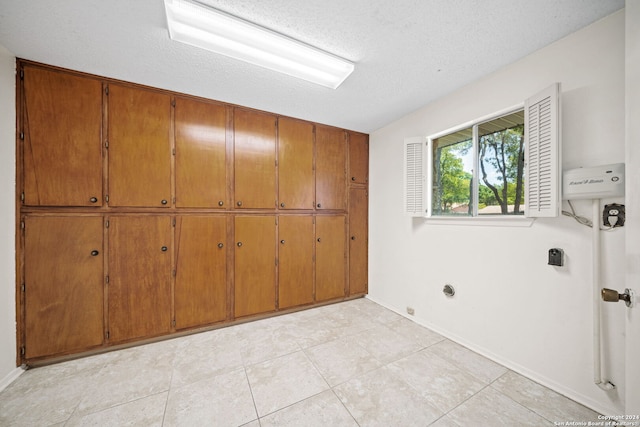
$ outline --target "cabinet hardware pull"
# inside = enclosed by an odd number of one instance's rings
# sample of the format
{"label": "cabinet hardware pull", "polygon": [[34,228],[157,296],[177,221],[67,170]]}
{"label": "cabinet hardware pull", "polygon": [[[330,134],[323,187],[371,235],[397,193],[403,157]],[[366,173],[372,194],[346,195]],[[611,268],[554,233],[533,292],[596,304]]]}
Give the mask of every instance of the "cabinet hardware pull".
{"label": "cabinet hardware pull", "polygon": [[223,206],[224,204],[224,203],[221,199],[218,203],[219,206]]}
{"label": "cabinet hardware pull", "polygon": [[90,200],[91,203],[95,203],[99,200],[95,197],[91,197]]}
{"label": "cabinet hardware pull", "polygon": [[284,202],[279,205],[283,208],[285,207],[285,203]]}
{"label": "cabinet hardware pull", "polygon": [[352,182],[353,181],[356,181],[356,178],[355,177],[351,177]]}
{"label": "cabinet hardware pull", "polygon": [[167,200],[163,199],[161,202],[162,205],[166,205],[167,204]]}
{"label": "cabinet hardware pull", "polygon": [[317,205],[317,208],[321,208],[321,204],[319,202]]}
{"label": "cabinet hardware pull", "polygon": [[284,239],[280,241],[281,244],[285,244],[285,240]]}
{"label": "cabinet hardware pull", "polygon": [[321,238],[319,238],[321,237],[317,238],[317,242],[321,242]]}
{"label": "cabinet hardware pull", "polygon": [[223,248],[224,244],[223,246],[223,243],[218,243],[218,248]]}
{"label": "cabinet hardware pull", "polygon": [[237,206],[241,207],[242,205],[242,201],[238,201],[237,204]]}
{"label": "cabinet hardware pull", "polygon": [[356,240],[356,237],[355,236],[351,236],[351,240]]}
{"label": "cabinet hardware pull", "polygon": [[99,255],[99,251],[97,250],[92,250],[91,252],[91,256],[95,256],[94,257],[98,255]]}
{"label": "cabinet hardware pull", "polygon": [[238,242],[237,245],[239,247],[243,246],[242,245],[242,242]]}
{"label": "cabinet hardware pull", "polygon": [[168,246],[162,246],[161,250],[164,252],[166,252],[168,248],[166,247]]}

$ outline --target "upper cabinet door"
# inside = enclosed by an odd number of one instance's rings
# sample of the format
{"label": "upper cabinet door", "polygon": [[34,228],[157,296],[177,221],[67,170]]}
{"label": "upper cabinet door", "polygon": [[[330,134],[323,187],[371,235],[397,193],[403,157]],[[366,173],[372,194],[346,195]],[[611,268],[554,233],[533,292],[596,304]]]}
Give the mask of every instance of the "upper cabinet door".
{"label": "upper cabinet door", "polygon": [[314,145],[313,124],[293,119],[281,117],[278,121],[278,203],[279,209],[313,209],[314,199],[313,186],[314,182],[313,169],[313,153]]}
{"label": "upper cabinet door", "polygon": [[240,109],[235,109],[234,116],[234,122],[235,142],[234,146],[235,180],[235,208],[251,208],[274,209],[276,196],[275,186],[276,182],[275,168],[276,152],[276,117],[270,114]]}
{"label": "upper cabinet door", "polygon": [[316,209],[324,209],[346,210],[346,168],[347,148],[345,131],[340,129],[322,126],[316,126]]}
{"label": "upper cabinet door", "polygon": [[109,205],[129,207],[169,207],[171,203],[171,156],[170,133],[171,111],[170,97],[162,93],[111,84],[109,88],[109,123],[108,130],[109,152]]}
{"label": "upper cabinet door", "polygon": [[350,182],[354,184],[368,184],[368,172],[369,146],[368,135],[350,132],[349,133],[349,170]]}
{"label": "upper cabinet door", "polygon": [[228,204],[226,189],[226,106],[181,98],[177,98],[175,109],[176,163],[176,207],[213,208],[225,208]]}
{"label": "upper cabinet door", "polygon": [[102,84],[96,80],[33,67],[24,67],[24,98],[23,120],[24,142],[24,204],[32,206],[101,206],[103,201],[102,178],[102,150],[101,137],[102,115]]}

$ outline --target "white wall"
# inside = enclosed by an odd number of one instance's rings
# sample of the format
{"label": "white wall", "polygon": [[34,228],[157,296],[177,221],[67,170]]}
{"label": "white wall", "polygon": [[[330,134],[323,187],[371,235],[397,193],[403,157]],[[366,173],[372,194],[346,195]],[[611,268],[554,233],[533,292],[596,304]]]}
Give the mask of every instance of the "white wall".
{"label": "white wall", "polygon": [[15,57],[0,44],[0,388],[15,373],[16,363],[15,283]]}
{"label": "white wall", "polygon": [[[426,136],[515,105],[554,82],[562,82],[563,128],[563,164],[566,169],[625,161],[624,48],[624,11],[620,11],[493,74],[445,97],[371,134],[370,139],[370,298],[403,314],[409,305],[415,309],[414,320],[433,328],[447,336],[601,412],[620,415],[624,406],[625,375],[624,368],[624,311],[611,304],[603,308],[606,350],[604,376],[618,386],[616,391],[607,393],[593,385],[592,352],[591,230],[566,217],[538,220],[529,228],[445,225],[428,224],[425,220],[406,217],[402,214],[403,138]],[[620,230],[602,235],[604,251],[603,282],[607,287],[624,288],[625,230]],[[548,248],[564,248],[566,256],[565,268],[547,266]],[[454,285],[457,293],[449,300],[441,292],[445,282]],[[591,216],[590,203],[575,203],[580,214]]]}

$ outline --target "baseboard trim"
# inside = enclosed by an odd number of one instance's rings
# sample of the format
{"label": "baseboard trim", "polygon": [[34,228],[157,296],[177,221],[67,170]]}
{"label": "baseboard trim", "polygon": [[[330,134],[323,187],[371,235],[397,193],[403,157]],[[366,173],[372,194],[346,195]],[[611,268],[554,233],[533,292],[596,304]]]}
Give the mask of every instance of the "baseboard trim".
{"label": "baseboard trim", "polygon": [[26,370],[21,367],[18,367],[8,373],[5,377],[0,380],[0,392],[4,390],[6,388],[22,374],[22,373]]}

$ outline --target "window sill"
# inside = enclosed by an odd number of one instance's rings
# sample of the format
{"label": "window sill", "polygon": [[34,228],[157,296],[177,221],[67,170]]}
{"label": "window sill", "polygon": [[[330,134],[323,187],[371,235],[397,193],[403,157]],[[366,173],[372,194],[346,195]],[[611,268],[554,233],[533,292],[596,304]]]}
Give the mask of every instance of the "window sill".
{"label": "window sill", "polygon": [[510,227],[530,227],[536,219],[522,216],[494,216],[462,217],[424,217],[426,223],[432,225],[453,225],[476,226],[487,226]]}

